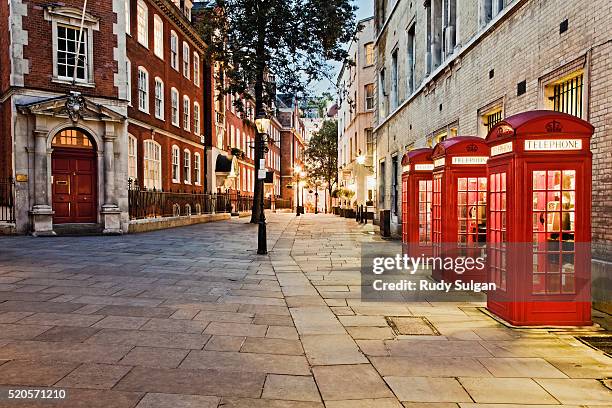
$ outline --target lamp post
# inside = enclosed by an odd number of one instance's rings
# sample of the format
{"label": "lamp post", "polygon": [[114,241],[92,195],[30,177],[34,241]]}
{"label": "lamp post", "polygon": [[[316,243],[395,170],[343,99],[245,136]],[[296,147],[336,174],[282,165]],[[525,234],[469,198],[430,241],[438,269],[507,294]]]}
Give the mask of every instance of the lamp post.
{"label": "lamp post", "polygon": [[303,215],[304,211],[304,192],[305,182],[306,172],[302,171],[301,171],[299,175],[300,177],[301,193],[301,202],[300,211]]}
{"label": "lamp post", "polygon": [[302,168],[299,164],[294,166],[294,177],[296,190],[296,216],[300,216],[300,207],[299,182],[299,176],[302,170]]}
{"label": "lamp post", "polygon": [[270,125],[270,119],[263,113],[259,113],[255,121],[257,132],[261,134],[260,143],[256,148],[260,150],[260,162],[258,168],[257,182],[261,183],[260,194],[258,198],[260,202],[260,213],[258,225],[258,245],[257,254],[262,255],[267,254],[267,235],[265,218],[264,199],[264,190],[263,186],[266,175],[265,161],[264,157],[268,150],[267,143],[269,137],[267,133]]}
{"label": "lamp post", "polygon": [[319,197],[318,188],[318,184],[319,183],[315,182],[315,214],[318,214],[318,195]]}

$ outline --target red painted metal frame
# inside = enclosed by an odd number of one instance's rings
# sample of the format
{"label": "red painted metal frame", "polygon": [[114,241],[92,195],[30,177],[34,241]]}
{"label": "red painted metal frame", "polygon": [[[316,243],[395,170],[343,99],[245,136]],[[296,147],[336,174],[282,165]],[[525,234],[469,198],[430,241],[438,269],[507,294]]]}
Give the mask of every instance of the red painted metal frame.
{"label": "red painted metal frame", "polygon": [[[488,161],[487,170],[488,178],[506,175],[506,242],[498,243],[507,249],[502,262],[506,270],[504,287],[488,293],[487,307],[492,312],[514,325],[591,325],[590,287],[591,283],[590,256],[588,246],[591,239],[591,162],[590,141],[594,128],[589,123],[571,115],[550,111],[531,111],[512,116],[502,121],[492,128],[486,139],[494,154]],[[534,224],[539,227],[540,216],[534,217],[534,171],[575,171],[575,185],[569,188],[575,195],[575,207],[568,212],[574,212],[574,242],[570,247],[575,247],[573,271],[575,289],[573,293],[536,293],[536,280],[540,286],[539,279],[534,279],[534,266],[540,269],[539,262],[555,252],[534,255]],[[581,140],[581,150],[525,151],[525,140]],[[490,273],[496,273],[495,263],[499,264],[500,259],[491,256],[493,246],[489,245]],[[565,227],[557,227],[561,251],[567,245],[563,238]],[[546,195],[546,207],[560,205],[560,218],[565,213],[559,201],[551,202]],[[563,256],[559,250],[559,278],[563,277]],[[524,253],[515,253],[521,246],[525,249]],[[492,217],[492,209],[488,208],[487,218]],[[548,239],[555,234],[546,232],[544,236]],[[559,198],[566,187],[559,187]],[[546,289],[549,275],[544,275]],[[546,179],[549,184],[550,173],[546,173]],[[489,222],[487,234],[492,235]],[[547,208],[543,214],[550,214]]]}
{"label": "red painted metal frame", "polygon": [[419,186],[421,181],[429,181],[431,186],[432,176],[432,170],[422,170],[415,167],[417,165],[424,165],[433,167],[433,162],[431,156],[433,149],[429,148],[423,148],[410,151],[405,154],[402,159],[403,174],[402,175],[402,240],[404,253],[409,255],[412,251],[414,256],[419,256],[423,255],[428,256],[432,255],[431,234],[431,217],[429,223],[429,242],[425,243],[421,242],[419,234],[420,222],[419,218],[420,214],[420,196],[421,192]]}
{"label": "red painted metal frame", "polygon": [[[432,154],[434,165],[439,164],[433,169],[434,191],[434,197],[439,193],[439,204],[434,200],[433,208],[434,224],[439,205],[440,219],[437,229],[434,225],[433,244],[433,250],[434,256],[446,257],[452,256],[457,252],[452,248],[457,246],[459,235],[458,208],[458,178],[481,178],[486,177],[486,164],[453,164],[453,157],[488,157],[490,149],[483,138],[472,136],[457,136],[441,142],[436,145]],[[486,269],[479,271],[473,270],[460,275],[451,270],[447,270],[434,267],[432,273],[433,278],[437,280],[453,281],[458,280],[465,282],[486,282]],[[470,256],[478,257],[477,251],[471,251]],[[444,158],[444,164],[435,163]],[[436,183],[436,179],[440,179],[440,183]]]}

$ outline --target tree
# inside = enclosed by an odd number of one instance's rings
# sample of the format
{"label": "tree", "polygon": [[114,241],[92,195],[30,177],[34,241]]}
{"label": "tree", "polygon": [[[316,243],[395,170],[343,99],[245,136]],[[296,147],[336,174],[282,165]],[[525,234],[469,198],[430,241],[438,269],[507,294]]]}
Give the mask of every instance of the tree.
{"label": "tree", "polygon": [[326,183],[330,198],[335,185],[337,185],[338,167],[338,160],[337,137],[338,125],[336,120],[327,120],[323,122],[320,130],[312,135],[307,149],[305,153],[308,166],[308,177],[312,180],[320,180]]}
{"label": "tree", "polygon": [[[342,46],[353,38],[355,31],[355,9],[350,0],[214,0],[211,7],[196,18],[196,27],[209,46],[207,56],[210,61],[218,66],[225,77],[223,82],[219,82],[221,95],[236,94],[255,101],[255,115],[260,115],[270,109],[277,90],[298,96],[304,93],[310,83],[325,76],[329,60],[341,61],[347,58],[347,52]],[[251,222],[258,222],[260,207],[263,203],[263,180],[257,180],[254,189],[255,197]],[[259,159],[263,158],[262,135],[257,132],[255,170],[259,170]],[[237,109],[243,113],[242,103],[239,99],[235,104]]]}

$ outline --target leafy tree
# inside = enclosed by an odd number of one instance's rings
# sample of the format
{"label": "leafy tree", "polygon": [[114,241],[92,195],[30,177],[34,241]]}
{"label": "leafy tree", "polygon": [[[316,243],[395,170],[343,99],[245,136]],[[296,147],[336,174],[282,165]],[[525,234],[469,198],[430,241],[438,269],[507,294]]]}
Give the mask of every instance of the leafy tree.
{"label": "leafy tree", "polygon": [[338,160],[337,156],[338,152],[337,136],[338,126],[337,121],[333,120],[327,120],[323,122],[320,130],[312,135],[308,147],[305,152],[306,156],[308,175],[309,179],[314,180],[320,180],[326,183],[330,198],[335,185],[337,185],[338,167]]}
{"label": "leafy tree", "polygon": [[[238,94],[254,101],[256,116],[270,109],[277,90],[298,96],[304,93],[309,84],[322,78],[329,68],[327,60],[341,61],[348,57],[343,45],[351,40],[355,32],[355,8],[350,0],[213,0],[207,10],[196,17],[196,27],[207,43],[209,61],[214,61],[225,77],[223,82],[219,81],[221,94]],[[255,200],[251,222],[258,222],[260,206],[263,202],[263,181],[258,180],[255,184],[254,195],[260,199]],[[262,150],[257,148],[255,164],[257,172]],[[255,146],[261,146],[262,137],[257,133]],[[238,100],[235,107],[241,112],[244,108]]]}

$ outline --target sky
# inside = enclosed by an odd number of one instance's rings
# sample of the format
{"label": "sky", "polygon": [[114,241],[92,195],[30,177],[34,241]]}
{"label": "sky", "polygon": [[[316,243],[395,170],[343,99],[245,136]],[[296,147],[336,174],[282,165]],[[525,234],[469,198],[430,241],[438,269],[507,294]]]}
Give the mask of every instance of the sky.
{"label": "sky", "polygon": [[[356,20],[358,21],[373,15],[374,5],[374,0],[353,0],[353,2],[358,8],[356,15]],[[335,87],[326,79],[319,82],[313,85],[312,89],[313,95],[319,95],[324,92],[327,91],[335,95]],[[334,62],[330,63],[331,67],[331,77],[335,80],[337,77],[343,63]]]}

